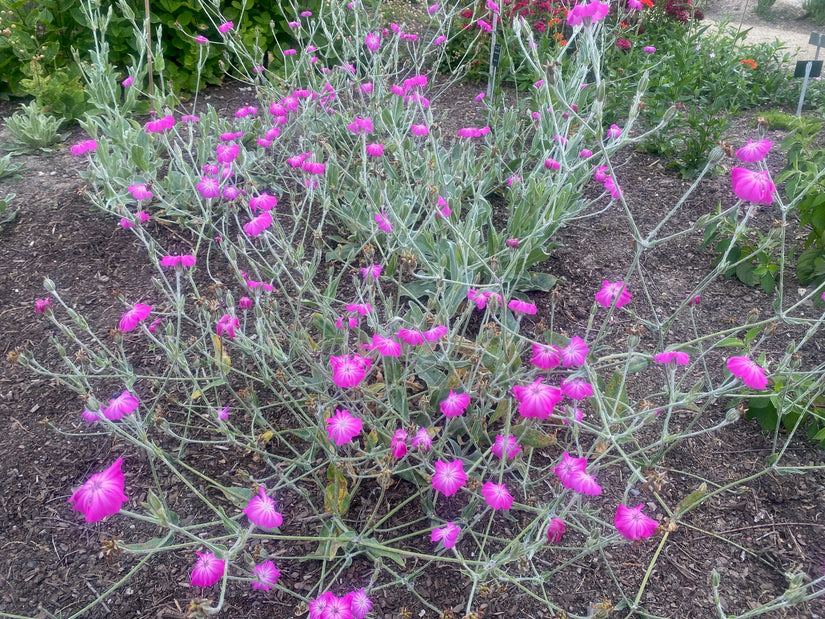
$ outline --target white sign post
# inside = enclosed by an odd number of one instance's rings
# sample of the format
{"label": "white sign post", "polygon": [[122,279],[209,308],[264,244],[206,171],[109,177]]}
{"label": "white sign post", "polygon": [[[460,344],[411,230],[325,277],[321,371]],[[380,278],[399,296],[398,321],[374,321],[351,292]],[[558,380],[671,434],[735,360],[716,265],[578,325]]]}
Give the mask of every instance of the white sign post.
{"label": "white sign post", "polygon": [[796,115],[800,116],[810,77],[817,77],[821,76],[822,62],[818,60],[821,48],[825,46],[825,35],[820,33],[812,32],[809,39],[809,44],[817,46],[814,61],[798,61],[794,76],[804,78]]}

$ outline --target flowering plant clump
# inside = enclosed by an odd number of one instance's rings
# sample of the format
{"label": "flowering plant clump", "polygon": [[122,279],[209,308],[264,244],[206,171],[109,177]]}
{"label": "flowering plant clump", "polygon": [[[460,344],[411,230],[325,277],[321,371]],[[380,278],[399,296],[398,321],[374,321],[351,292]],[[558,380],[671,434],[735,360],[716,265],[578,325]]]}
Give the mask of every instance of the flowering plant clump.
{"label": "flowering plant clump", "polygon": [[[83,127],[98,140],[85,175],[94,205],[112,216],[113,229],[133,235],[154,270],[150,297],[109,317],[114,333],[108,341],[66,304],[57,285],[47,280],[48,299],[35,302],[38,320],[51,321],[60,357],[68,366],[56,371],[30,356],[20,356],[35,371],[58,378],[82,396],[76,406],[95,432],[108,432],[132,447],[106,471],[83,481],[70,500],[90,523],[109,517],[144,521],[162,533],[145,543],[117,542],[123,553],[159,553],[188,574],[192,588],[216,588],[204,611],[216,614],[238,586],[261,597],[274,588],[309,617],[369,617],[374,597],[384,588],[395,587],[435,610],[414,587],[415,579],[433,568],[459,569],[473,584],[461,602],[469,613],[480,606],[481,585],[506,582],[529,592],[559,615],[563,610],[547,590],[553,574],[573,566],[555,559],[553,547],[590,555],[613,571],[612,555],[663,548],[686,514],[737,482],[689,500],[651,491],[647,472],[663,469],[662,460],[680,439],[715,431],[739,421],[737,405],[769,389],[811,395],[822,364],[796,379],[798,346],[783,356],[767,345],[769,319],[705,335],[675,328],[687,325],[698,310],[693,302],[722,271],[696,276],[683,301],[665,315],[641,266],[646,252],[692,230],[671,231],[683,199],[644,235],[634,222],[622,184],[633,177],[611,163],[618,149],[645,139],[647,131],[636,124],[642,87],[620,120],[604,118],[605,83],[599,65],[606,45],[616,37],[603,2],[582,4],[564,16],[581,51],[562,69],[552,68],[532,45],[532,32],[515,27],[519,43],[536,85],[517,107],[504,107],[498,97],[489,102],[490,123],[475,122],[458,136],[441,134],[429,61],[445,62],[447,53],[436,39],[451,35],[435,9],[432,42],[406,32],[400,24],[379,32],[360,3],[331,3],[320,17],[307,10],[294,13],[296,47],[285,50],[286,76],[248,75],[255,96],[234,114],[168,104],[148,134],[145,126],[125,121],[108,87],[113,80],[102,44],[85,75],[100,110]],[[602,265],[578,300],[590,308],[587,321],[559,326],[555,282],[548,274],[533,271],[548,255],[547,246],[564,223],[609,208],[627,213],[635,252],[628,264]],[[185,230],[172,241],[149,226],[116,227],[128,203]],[[134,512],[122,508],[127,501],[121,464],[143,459],[151,469]],[[216,18],[221,37],[211,44],[236,49],[235,25]],[[314,580],[296,583],[293,567],[313,564]],[[491,196],[501,197],[510,214],[495,218]],[[796,305],[779,304],[788,319],[798,320]],[[640,611],[645,579],[635,600],[622,600]],[[137,81],[146,73],[142,65],[129,68]],[[174,248],[180,238],[192,239],[191,249]],[[493,1],[485,11],[498,17],[502,11]],[[582,79],[593,70],[594,88],[587,88]],[[806,319],[813,337],[821,320]],[[486,14],[475,20],[486,36]],[[650,553],[649,573],[661,554]]]}

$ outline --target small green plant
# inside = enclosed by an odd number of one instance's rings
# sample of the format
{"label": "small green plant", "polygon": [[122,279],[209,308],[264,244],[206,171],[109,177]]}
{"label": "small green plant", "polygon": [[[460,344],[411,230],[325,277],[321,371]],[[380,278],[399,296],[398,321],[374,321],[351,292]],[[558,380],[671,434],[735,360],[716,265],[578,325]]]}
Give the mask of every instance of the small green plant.
{"label": "small green plant", "polygon": [[806,0],[802,8],[807,12],[807,16],[819,25],[825,24],[825,0]]}
{"label": "small green plant", "polygon": [[0,158],[0,182],[15,182],[21,179],[23,177],[17,172],[23,167],[23,163],[12,163],[11,154],[7,154],[6,156]]}
{"label": "small green plant", "polygon": [[11,144],[3,146],[8,150],[19,154],[41,150],[49,152],[52,146],[66,138],[68,134],[61,134],[59,130],[64,120],[43,113],[40,105],[34,101],[27,105],[24,105],[6,121],[6,128],[13,134],[14,140]]}
{"label": "small green plant", "polygon": [[814,135],[819,132],[822,126],[822,122],[813,118],[805,117],[800,117],[778,110],[770,110],[760,114],[756,121],[757,126],[761,122],[767,123],[767,125],[770,129],[787,131],[799,129],[806,135]]}
{"label": "small green plant", "polygon": [[0,226],[13,220],[17,214],[17,207],[12,208],[10,205],[16,194],[7,194],[4,198],[0,200]]}
{"label": "small green plant", "polygon": [[756,8],[754,9],[754,13],[765,19],[769,20],[773,19],[773,15],[772,8],[776,1],[777,0],[758,0]]}

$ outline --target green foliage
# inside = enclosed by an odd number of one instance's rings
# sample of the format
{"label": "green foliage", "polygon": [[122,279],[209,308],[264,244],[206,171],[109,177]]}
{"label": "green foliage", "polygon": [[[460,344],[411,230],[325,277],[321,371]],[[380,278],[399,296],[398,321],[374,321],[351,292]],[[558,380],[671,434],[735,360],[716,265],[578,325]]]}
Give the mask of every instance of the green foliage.
{"label": "green foliage", "polygon": [[21,179],[23,177],[17,172],[23,167],[23,163],[13,163],[11,157],[12,157],[11,152],[3,157],[0,157],[0,182],[15,182]]}
{"label": "green foliage", "polygon": [[11,207],[11,203],[16,194],[7,194],[4,199],[0,199],[0,226],[11,221],[16,217],[18,209],[17,207]]}
{"label": "green foliage", "polygon": [[825,24],[825,0],[805,0],[803,7],[809,18],[819,25]]}
{"label": "green foliage", "polygon": [[754,10],[756,14],[764,18],[769,20],[773,18],[773,14],[771,9],[776,2],[776,0],[758,0],[757,5]]}
{"label": "green foliage", "polygon": [[39,104],[34,101],[26,105],[22,105],[19,110],[6,120],[6,128],[13,134],[14,142],[4,145],[4,149],[18,153],[27,153],[37,151],[50,151],[52,146],[66,138],[68,134],[61,134],[59,130],[64,120],[50,115],[44,114]]}
{"label": "green foliage", "polygon": [[794,432],[799,429],[804,430],[807,438],[817,441],[825,448],[825,395],[818,393],[817,387],[809,377],[802,375],[793,377],[786,383],[793,385],[793,389],[787,389],[784,381],[778,381],[775,387],[775,392],[770,395],[750,398],[746,402],[748,419],[755,419],[764,432],[774,432],[781,429],[787,432]]}

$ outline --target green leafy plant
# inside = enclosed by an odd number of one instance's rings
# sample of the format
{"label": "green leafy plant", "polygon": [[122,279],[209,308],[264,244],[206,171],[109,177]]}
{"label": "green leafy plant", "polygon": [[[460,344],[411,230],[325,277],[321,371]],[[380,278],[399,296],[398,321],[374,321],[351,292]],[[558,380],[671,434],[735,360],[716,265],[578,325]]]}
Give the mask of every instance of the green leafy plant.
{"label": "green leafy plant", "polygon": [[5,149],[17,153],[25,153],[39,151],[49,152],[53,146],[67,137],[69,133],[60,133],[60,128],[63,123],[62,119],[43,113],[41,107],[35,100],[26,105],[22,105],[20,109],[6,120],[6,128],[11,132],[14,139],[10,144],[3,145]]}
{"label": "green leafy plant", "polygon": [[825,24],[825,0],[805,0],[802,8],[806,11],[809,18],[819,25]]}
{"label": "green leafy plant", "polygon": [[0,225],[13,221],[17,214],[18,208],[11,206],[11,203],[15,197],[16,194],[8,194],[2,199],[0,199]]}
{"label": "green leafy plant", "polygon": [[23,177],[17,172],[24,167],[22,163],[13,163],[11,153],[10,153],[0,158],[0,182],[15,182],[21,179]]}

